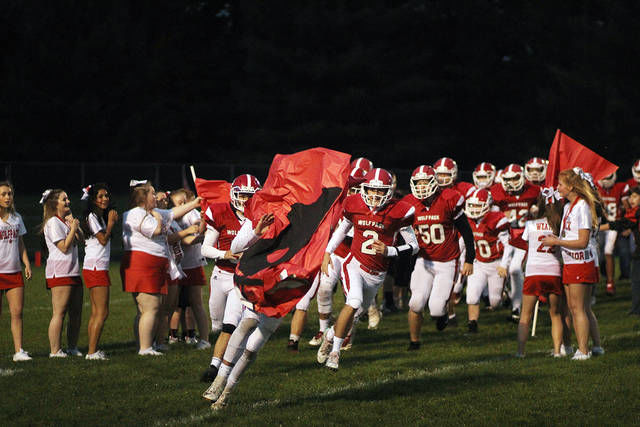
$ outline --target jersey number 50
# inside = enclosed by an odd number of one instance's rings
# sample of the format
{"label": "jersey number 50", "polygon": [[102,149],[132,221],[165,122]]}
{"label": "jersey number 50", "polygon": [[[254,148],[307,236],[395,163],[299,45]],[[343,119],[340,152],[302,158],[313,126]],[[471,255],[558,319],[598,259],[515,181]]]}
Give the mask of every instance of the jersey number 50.
{"label": "jersey number 50", "polygon": [[425,224],[417,226],[418,233],[425,244],[442,244],[445,240],[445,233],[444,228],[442,224]]}

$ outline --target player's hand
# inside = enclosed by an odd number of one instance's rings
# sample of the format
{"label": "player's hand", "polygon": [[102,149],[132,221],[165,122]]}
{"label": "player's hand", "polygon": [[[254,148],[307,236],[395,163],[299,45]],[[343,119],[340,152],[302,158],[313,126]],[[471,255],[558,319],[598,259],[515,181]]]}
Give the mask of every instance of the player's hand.
{"label": "player's hand", "polygon": [[321,268],[322,273],[326,275],[327,276],[329,276],[329,266],[333,267],[330,254],[327,252],[325,252],[322,263]]}
{"label": "player's hand", "polygon": [[28,264],[26,264],[24,269],[25,277],[28,281],[29,280],[32,278],[32,273],[31,266]]}
{"label": "player's hand", "polygon": [[387,246],[383,242],[378,240],[374,240],[372,247],[376,254],[382,255],[386,255],[387,250]]}
{"label": "player's hand", "polygon": [[501,266],[498,266],[497,269],[498,276],[502,278],[506,278],[507,276],[507,269]]}
{"label": "player's hand", "polygon": [[232,253],[230,250],[227,250],[224,255],[223,259],[228,260],[239,260],[242,254],[241,253],[237,254]]}
{"label": "player's hand", "polygon": [[258,223],[255,228],[254,233],[258,236],[262,236],[267,230],[270,225],[274,223],[275,217],[273,213],[269,213],[262,216],[258,222]]}
{"label": "player's hand", "polygon": [[462,275],[465,276],[469,276],[473,274],[473,264],[471,263],[465,262],[462,267],[461,272]]}
{"label": "player's hand", "polygon": [[115,224],[118,220],[119,219],[117,211],[113,210],[110,210],[108,214],[108,224]]}
{"label": "player's hand", "polygon": [[557,236],[553,235],[550,235],[542,239],[542,244],[545,246],[551,247],[559,245],[560,240]]}

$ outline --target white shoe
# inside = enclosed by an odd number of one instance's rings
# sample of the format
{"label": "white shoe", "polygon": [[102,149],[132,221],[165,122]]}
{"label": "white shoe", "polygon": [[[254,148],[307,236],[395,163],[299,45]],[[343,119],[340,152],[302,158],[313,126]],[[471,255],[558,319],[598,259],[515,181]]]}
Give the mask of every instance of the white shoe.
{"label": "white shoe", "polygon": [[605,352],[603,348],[599,346],[593,346],[591,350],[591,354],[594,356],[600,356],[605,354]]}
{"label": "white shoe", "polygon": [[311,346],[316,347],[320,345],[322,341],[322,338],[324,334],[322,331],[318,331],[315,335],[308,343]]}
{"label": "white shoe", "polygon": [[175,344],[180,342],[180,339],[178,337],[170,336],[169,336],[168,340],[168,344],[171,345]]}
{"label": "white shoe", "polygon": [[574,352],[573,347],[571,346],[566,346],[563,344],[561,344],[560,349],[560,355],[563,357],[570,355]]}
{"label": "white shoe", "polygon": [[55,353],[51,353],[49,354],[49,358],[64,358],[68,357],[67,353],[66,353],[61,349],[60,349]]}
{"label": "white shoe", "polygon": [[80,351],[79,351],[77,347],[75,348],[71,348],[66,350],[66,353],[69,355],[78,357],[82,357],[83,355],[84,354]]}
{"label": "white shoe", "polygon": [[29,352],[27,352],[21,348],[19,352],[15,353],[13,356],[13,361],[16,362],[28,361],[32,360],[32,359],[28,353]]}
{"label": "white shoe", "polygon": [[211,408],[212,410],[217,411],[222,409],[227,406],[229,399],[230,394],[231,394],[229,390],[224,390],[214,403],[212,403]]}
{"label": "white shoe", "polygon": [[333,344],[333,340],[326,339],[326,333],[322,336],[322,341],[319,348],[317,352],[317,359],[318,363],[323,364],[325,363],[332,349]]}
{"label": "white shoe", "polygon": [[374,330],[378,328],[381,318],[381,314],[377,307],[373,303],[368,309],[368,329],[370,330]]}
{"label": "white shoe", "polygon": [[591,351],[586,354],[582,353],[578,348],[572,358],[572,360],[581,361],[590,359],[591,355]]}
{"label": "white shoe", "polygon": [[155,344],[155,342],[152,346],[153,349],[158,352],[165,352],[169,350],[169,348],[167,344]]}
{"label": "white shoe", "polygon": [[216,402],[220,397],[223,393],[227,382],[227,378],[218,375],[209,387],[203,392],[202,396],[206,399]]}
{"label": "white shoe", "polygon": [[185,343],[189,345],[196,345],[198,342],[198,338],[194,337],[186,337],[185,339]]}
{"label": "white shoe", "polygon": [[345,338],[340,348],[341,352],[342,351],[350,350],[352,347],[352,342],[353,334],[348,334]]}
{"label": "white shoe", "polygon": [[326,361],[326,366],[330,369],[334,370],[334,371],[338,370],[339,366],[339,362],[340,354],[339,352],[331,352],[328,357]]}
{"label": "white shoe", "polygon": [[140,350],[138,353],[138,355],[143,356],[164,356],[164,353],[162,353],[156,350],[152,347],[150,347],[144,350]]}
{"label": "white shoe", "polygon": [[94,353],[90,354],[87,354],[85,357],[86,360],[100,360],[104,361],[109,360],[105,353],[103,351],[99,350]]}
{"label": "white shoe", "polygon": [[197,350],[202,350],[211,348],[211,344],[206,340],[198,340],[197,345],[196,343],[195,347]]}
{"label": "white shoe", "polygon": [[552,357],[555,358],[562,358],[567,356],[565,354],[564,356],[560,353],[552,353]]}

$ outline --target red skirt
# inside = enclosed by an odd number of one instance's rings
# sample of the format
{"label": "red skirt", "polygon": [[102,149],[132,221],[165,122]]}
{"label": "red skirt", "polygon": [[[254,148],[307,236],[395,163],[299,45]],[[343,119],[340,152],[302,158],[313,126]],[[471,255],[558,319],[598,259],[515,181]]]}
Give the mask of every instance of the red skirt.
{"label": "red skirt", "polygon": [[72,276],[68,277],[62,277],[46,278],[46,285],[49,290],[54,287],[63,286],[75,286],[77,285],[82,286],[82,280],[80,276]]}
{"label": "red skirt", "polygon": [[125,292],[139,293],[162,294],[167,294],[167,283],[168,259],[156,256],[140,251],[126,251],[121,262],[121,266],[120,270],[123,288]]}
{"label": "red skirt", "polygon": [[591,284],[599,282],[599,274],[594,261],[578,264],[563,264],[562,279],[563,284]]}
{"label": "red skirt", "polygon": [[94,270],[89,270],[83,269],[82,274],[85,284],[86,288],[101,287],[108,287],[112,285],[110,279],[108,270],[96,270],[94,267]]}
{"label": "red skirt", "polygon": [[525,278],[523,286],[523,293],[526,295],[539,296],[543,296],[550,294],[562,295],[564,291],[563,289],[562,278],[559,276],[537,275],[531,276]]}
{"label": "red skirt", "polygon": [[178,284],[181,286],[204,286],[206,283],[205,273],[204,269],[201,265],[200,267],[196,267],[191,269],[185,269],[184,272],[186,275],[186,277],[180,280]]}
{"label": "red skirt", "polygon": [[24,281],[21,271],[16,273],[0,273],[0,290],[6,290],[20,287],[24,287]]}

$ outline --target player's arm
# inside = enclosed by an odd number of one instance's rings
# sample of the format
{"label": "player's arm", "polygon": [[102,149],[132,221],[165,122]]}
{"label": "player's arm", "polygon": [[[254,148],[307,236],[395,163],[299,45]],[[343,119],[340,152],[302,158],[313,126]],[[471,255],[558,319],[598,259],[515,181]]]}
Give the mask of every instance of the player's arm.
{"label": "player's arm", "polygon": [[382,253],[387,257],[397,257],[401,255],[408,254],[414,255],[419,251],[419,247],[415,233],[411,226],[407,226],[400,229],[399,231],[405,242],[405,244],[398,246],[387,246],[383,243],[379,241],[375,241],[373,246],[377,253]]}
{"label": "player's arm", "polygon": [[206,231],[204,235],[204,240],[201,248],[201,252],[202,256],[212,259],[216,260],[223,259],[237,259],[241,256],[238,254],[234,254],[229,250],[225,251],[217,248],[215,246],[219,238],[219,232],[215,228],[208,226]]}
{"label": "player's arm", "polygon": [[504,249],[502,258],[498,267],[497,268],[499,276],[503,278],[507,278],[507,267],[509,264],[514,252],[514,248],[509,244],[509,237],[510,239],[509,229],[501,230],[498,235],[498,239],[502,244]]}
{"label": "player's arm", "polygon": [[274,222],[275,218],[273,214],[265,214],[260,219],[254,228],[251,220],[246,219],[240,230],[232,242],[230,249],[233,254],[238,254],[243,252],[257,242],[267,230],[272,223]]}
{"label": "player's arm", "polygon": [[343,217],[339,225],[335,230],[332,235],[326,247],[321,269],[324,274],[328,276],[328,268],[331,263],[330,255],[335,251],[340,244],[345,238],[353,226],[352,222],[345,217]]}
{"label": "player's arm", "polygon": [[467,218],[463,211],[462,211],[454,221],[454,225],[463,238],[466,249],[465,261],[461,271],[462,275],[469,275],[473,273],[473,262],[475,258],[475,250],[473,233],[470,226]]}

